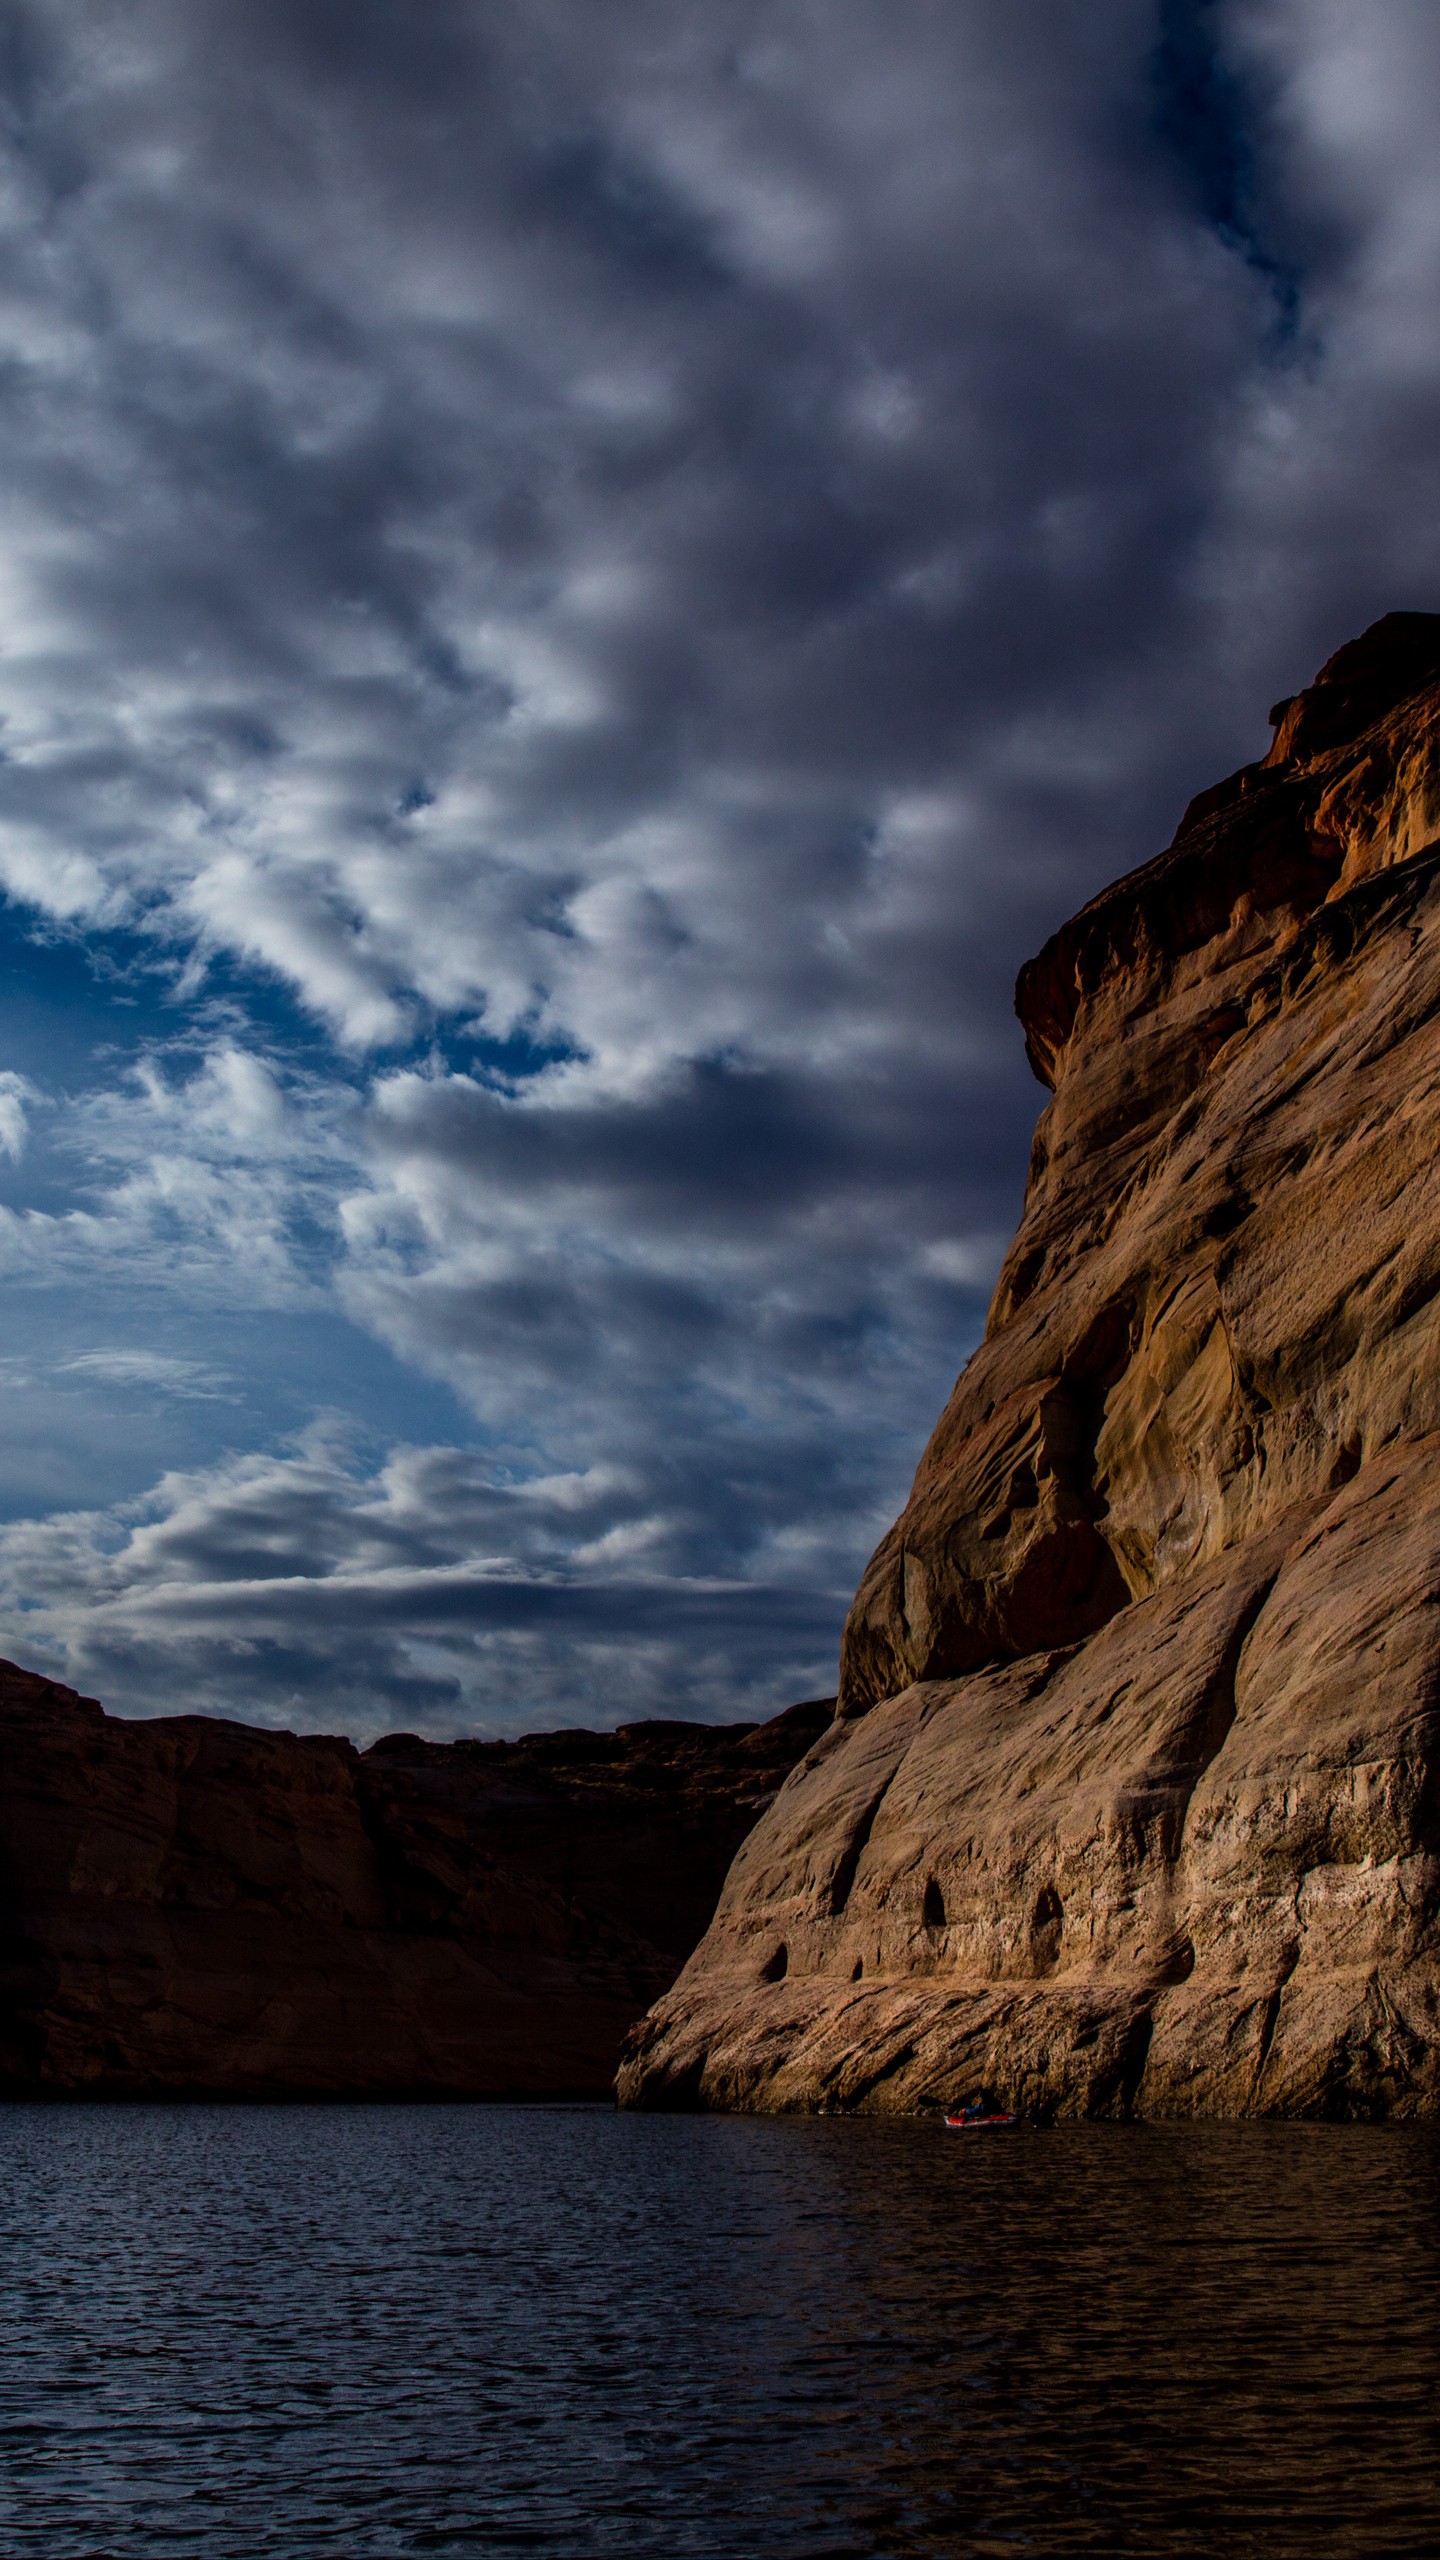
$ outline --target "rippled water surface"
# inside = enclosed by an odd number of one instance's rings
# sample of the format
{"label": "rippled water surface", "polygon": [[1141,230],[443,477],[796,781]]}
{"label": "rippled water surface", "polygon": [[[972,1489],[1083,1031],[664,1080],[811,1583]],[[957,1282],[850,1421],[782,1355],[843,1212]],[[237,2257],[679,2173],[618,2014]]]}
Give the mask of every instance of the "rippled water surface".
{"label": "rippled water surface", "polygon": [[974,2138],[911,2123],[632,2118],[594,2109],[19,2107],[0,2108],[0,2549],[8,2560],[97,2560],[98,2555],[515,2553],[829,2560],[867,2554],[1433,2554],[1437,2527],[1437,2136],[1426,2130],[1255,2126],[1092,2128]]}

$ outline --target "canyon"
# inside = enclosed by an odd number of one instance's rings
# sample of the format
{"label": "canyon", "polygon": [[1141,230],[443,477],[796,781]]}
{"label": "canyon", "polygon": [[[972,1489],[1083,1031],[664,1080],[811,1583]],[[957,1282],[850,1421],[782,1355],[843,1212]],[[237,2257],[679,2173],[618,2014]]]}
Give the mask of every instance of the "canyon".
{"label": "canyon", "polygon": [[569,2098],[607,2095],[625,2030],[668,1984],[703,1930],[734,1852],[800,1752],[829,1725],[832,1701],[796,1707],[765,1724],[713,1727],[654,1719],[607,1734],[576,1731],[440,1745],[401,1733],[359,1751],[345,1738],[268,1731],[209,1716],[120,1717],[42,1676],[0,1663],[0,2095],[16,2098]]}
{"label": "canyon", "polygon": [[838,1708],[741,1847],[697,1951],[629,2040],[618,2089],[636,2107],[904,2111],[985,2085],[1027,2116],[1426,2115],[1440,2102],[1440,617],[1395,612],[1337,653],[1304,692],[1275,707],[1270,752],[1190,804],[1169,850],[1089,903],[1020,975],[1016,1006],[1047,1101],[1036,1132],[1023,1216],[975,1350],[921,1460],[909,1502],[867,1569],[845,1628]]}

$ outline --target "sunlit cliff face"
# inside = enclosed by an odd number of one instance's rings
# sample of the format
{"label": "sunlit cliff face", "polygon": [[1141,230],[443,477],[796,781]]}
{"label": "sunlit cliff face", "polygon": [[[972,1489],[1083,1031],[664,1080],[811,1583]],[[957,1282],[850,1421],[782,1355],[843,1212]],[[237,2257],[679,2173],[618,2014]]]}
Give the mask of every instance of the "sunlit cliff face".
{"label": "sunlit cliff face", "polygon": [[1440,809],[1440,618],[1396,616],[1335,657],[1302,705],[1281,710],[1277,752],[1195,803],[1169,852],[1081,911],[1022,976],[1020,1003],[1055,1090],[1038,1136],[1026,1215],[1002,1273],[988,1328],[923,1457],[910,1502],[868,1566],[846,1629],[839,1716],[741,1850],[708,1937],[636,2039],[622,2085],[632,2103],[902,2109],[982,2080],[1037,2114],[1432,2114],[1438,2106],[1440,1540],[1440,830],[1421,842],[1423,808]]}

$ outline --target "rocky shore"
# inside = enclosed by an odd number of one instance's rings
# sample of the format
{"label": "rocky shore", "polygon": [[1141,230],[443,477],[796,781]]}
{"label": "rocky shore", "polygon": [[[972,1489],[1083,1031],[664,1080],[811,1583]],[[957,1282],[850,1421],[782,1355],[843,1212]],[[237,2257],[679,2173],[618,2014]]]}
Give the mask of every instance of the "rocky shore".
{"label": "rocky shore", "polygon": [[1023,1220],[998,1282],[986,1333],[923,1455],[909,1504],[868,1568],[846,1627],[839,1711],[739,1852],[710,1932],[631,2042],[619,2089],[632,2106],[899,2110],[981,2081],[1033,2114],[1420,2115],[1440,2105],[1440,617],[1393,613],[1331,659],[1311,688],[1275,709],[1271,752],[1190,805],[1169,851],[1088,905],[1021,974],[1017,1000],[1033,1066],[1052,1094],[1037,1128]]}
{"label": "rocky shore", "polygon": [[831,1702],[797,1707],[763,1725],[635,1724],[615,1734],[562,1732],[509,1743],[433,1744],[398,1734],[361,1753],[343,1738],[264,1731],[204,1716],[116,1719],[71,1690],[0,1664],[0,2095],[108,2097],[581,2096],[607,2093],[625,2030],[670,1982],[705,1927],[732,1855],[796,1758],[830,1722]]}

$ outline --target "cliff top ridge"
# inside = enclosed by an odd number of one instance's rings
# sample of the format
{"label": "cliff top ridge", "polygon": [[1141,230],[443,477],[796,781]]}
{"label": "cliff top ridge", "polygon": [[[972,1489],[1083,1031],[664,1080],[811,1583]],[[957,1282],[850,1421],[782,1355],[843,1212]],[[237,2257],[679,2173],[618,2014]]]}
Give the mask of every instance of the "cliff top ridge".
{"label": "cliff top ridge", "polygon": [[1131,967],[1143,951],[1175,959],[1220,931],[1242,900],[1257,908],[1285,906],[1304,913],[1352,882],[1344,837],[1325,822],[1339,765],[1366,764],[1361,741],[1381,746],[1403,708],[1440,682],[1440,615],[1399,609],[1383,616],[1327,659],[1311,686],[1272,707],[1273,740],[1268,753],[1190,800],[1168,849],[1101,891],[1055,932],[1018,976],[1015,1000],[1031,1064],[1040,1081],[1053,1090],[1082,999],[1110,969]]}

